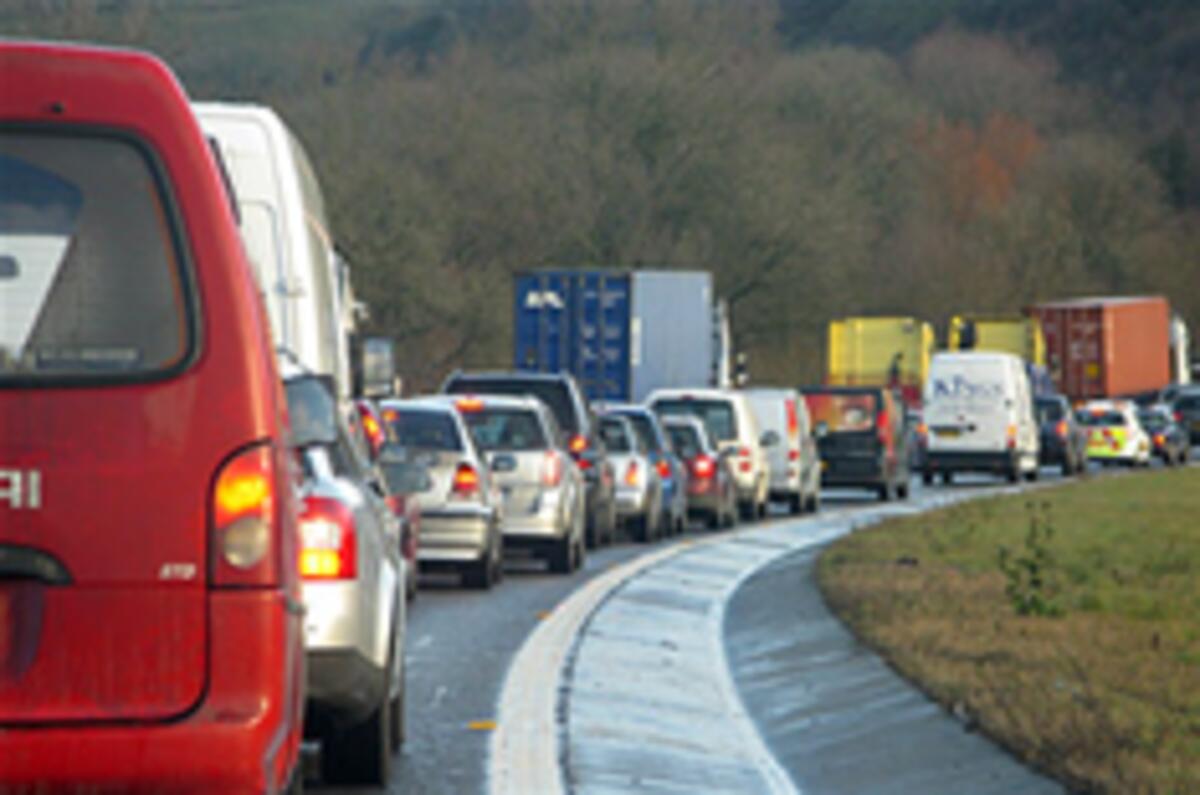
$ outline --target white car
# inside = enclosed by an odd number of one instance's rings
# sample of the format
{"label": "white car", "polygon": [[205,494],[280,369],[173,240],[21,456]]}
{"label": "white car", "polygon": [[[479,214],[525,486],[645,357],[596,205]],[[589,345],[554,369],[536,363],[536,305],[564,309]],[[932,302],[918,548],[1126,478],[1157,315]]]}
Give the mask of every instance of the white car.
{"label": "white car", "polygon": [[1137,407],[1132,401],[1120,400],[1097,400],[1089,402],[1077,411],[1077,418],[1088,433],[1087,452],[1088,459],[1106,464],[1119,464],[1129,466],[1149,466],[1153,450],[1152,441],[1137,418]]}
{"label": "white car", "polygon": [[696,416],[704,422],[719,445],[722,456],[729,457],[733,470],[740,512],[745,519],[765,517],[770,493],[770,472],[764,442],[772,441],[769,435],[762,435],[746,394],[742,391],[709,388],[656,390],[647,397],[646,404],[660,416]]}
{"label": "white car", "polygon": [[999,474],[1014,482],[1024,477],[1030,480],[1037,479],[1040,453],[1039,426],[1034,415],[1032,389],[1023,360],[1011,354],[987,352],[943,352],[934,355],[925,389],[923,417],[926,444],[923,461],[923,479],[927,485],[939,474],[948,483],[957,472],[981,472]]}
{"label": "white car", "polygon": [[820,498],[821,464],[806,402],[795,389],[756,388],[745,391],[764,437],[774,434],[766,448],[770,473],[770,499],[787,504],[792,514],[818,510]]}
{"label": "white car", "polygon": [[615,474],[615,492],[618,517],[635,541],[644,542],[656,540],[664,532],[662,503],[663,499],[661,479],[647,449],[628,418],[614,414],[604,414],[598,418],[598,429]]}

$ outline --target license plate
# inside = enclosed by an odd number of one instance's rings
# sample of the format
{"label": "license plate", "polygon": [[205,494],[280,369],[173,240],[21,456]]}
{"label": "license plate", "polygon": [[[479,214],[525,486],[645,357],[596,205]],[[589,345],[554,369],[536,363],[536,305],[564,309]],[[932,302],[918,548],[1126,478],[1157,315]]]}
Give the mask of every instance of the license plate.
{"label": "license plate", "polygon": [[949,438],[957,438],[961,436],[961,430],[957,428],[941,428],[939,429],[935,429],[935,433],[938,437]]}

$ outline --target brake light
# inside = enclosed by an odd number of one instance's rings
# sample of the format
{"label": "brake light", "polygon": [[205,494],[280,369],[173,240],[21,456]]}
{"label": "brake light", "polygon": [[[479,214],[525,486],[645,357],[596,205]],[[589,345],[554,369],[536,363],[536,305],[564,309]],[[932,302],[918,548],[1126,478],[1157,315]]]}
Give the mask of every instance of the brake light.
{"label": "brake light", "polygon": [[570,452],[574,455],[578,455],[585,451],[588,447],[588,440],[583,434],[577,434],[570,439],[569,446]]}
{"label": "brake light", "polygon": [[212,495],[213,537],[212,575],[215,586],[276,586],[279,581],[278,550],[278,527],[275,517],[275,485],[276,475],[271,446],[259,445],[237,454],[223,465],[217,476]]}
{"label": "brake light", "polygon": [[459,399],[456,403],[456,408],[462,413],[473,413],[481,411],[485,408],[482,399],[471,397]]}
{"label": "brake light", "polygon": [[788,461],[798,461],[800,458],[800,451],[795,449],[791,449],[788,453]]}
{"label": "brake light", "polygon": [[739,471],[743,473],[748,473],[752,471],[751,451],[747,448],[743,447],[738,450],[739,461],[738,466]]}
{"label": "brake light", "polygon": [[543,465],[542,481],[545,486],[550,487],[557,487],[561,481],[563,472],[563,462],[561,456],[557,451],[551,450],[546,453]]}
{"label": "brake light", "polygon": [[1154,441],[1155,445],[1161,447],[1166,445],[1166,439],[1164,434],[1159,433],[1154,436]]}
{"label": "brake light", "polygon": [[1068,435],[1069,430],[1068,423],[1064,420],[1060,420],[1056,426],[1056,432],[1059,437],[1065,439]]}
{"label": "brake light", "polygon": [[1007,446],[1010,450],[1015,449],[1017,441],[1017,426],[1011,424],[1007,426],[1006,437]]}
{"label": "brake light", "polygon": [[356,536],[353,516],[349,508],[338,500],[321,497],[310,496],[305,499],[300,521],[301,548],[299,569],[302,577],[309,580],[337,580],[354,579],[357,573],[356,556]]}
{"label": "brake light", "polygon": [[383,417],[386,423],[395,423],[399,418],[399,413],[394,409],[385,409],[383,412]]}
{"label": "brake light", "polygon": [[927,424],[921,421],[916,427],[916,432],[918,440],[921,444],[928,444],[929,430]]}
{"label": "brake light", "polygon": [[625,474],[625,483],[629,486],[635,486],[639,485],[640,477],[640,470],[637,461],[635,460],[630,462]]}
{"label": "brake light", "polygon": [[478,494],[480,482],[479,474],[474,467],[467,463],[463,462],[457,468],[452,483],[451,498],[469,498]]}
{"label": "brake light", "polygon": [[656,465],[658,473],[661,478],[669,480],[672,476],[672,472],[670,464],[668,460],[664,458],[658,460],[657,465]]}
{"label": "brake light", "polygon": [[1182,411],[1175,411],[1175,421],[1178,423],[1182,423],[1184,420],[1184,416]]}
{"label": "brake light", "polygon": [[716,469],[714,459],[706,455],[702,455],[694,459],[692,463],[692,471],[694,476],[701,479],[711,478],[715,473]]}
{"label": "brake light", "polygon": [[363,429],[369,443],[373,452],[377,454],[382,447],[385,441],[385,433],[380,423],[369,409],[361,405],[359,408]]}
{"label": "brake light", "polygon": [[793,437],[798,433],[799,425],[797,407],[794,400],[790,399],[786,401],[787,423],[788,432],[789,436]]}
{"label": "brake light", "polygon": [[886,444],[890,440],[891,430],[890,417],[888,411],[884,410],[877,413],[877,433],[880,440]]}

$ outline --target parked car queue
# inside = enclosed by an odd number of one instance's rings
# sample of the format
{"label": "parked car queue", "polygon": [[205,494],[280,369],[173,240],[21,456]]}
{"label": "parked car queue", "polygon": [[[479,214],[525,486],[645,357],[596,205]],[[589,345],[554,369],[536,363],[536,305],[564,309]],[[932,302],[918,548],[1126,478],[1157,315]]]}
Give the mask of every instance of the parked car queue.
{"label": "parked car queue", "polygon": [[[0,97],[0,593],[0,757],[4,788],[55,792],[85,783],[104,790],[250,793],[299,791],[301,739],[319,740],[321,777],[332,783],[383,784],[405,737],[405,618],[420,570],[453,571],[470,587],[489,589],[501,580],[507,554],[533,555],[564,575],[581,566],[588,549],[618,540],[654,541],[699,518],[714,530],[764,518],[772,501],[796,514],[819,509],[822,488],[864,488],[885,500],[907,497],[915,459],[927,481],[971,470],[1035,477],[1040,453],[1032,397],[1010,362],[972,353],[945,360],[927,394],[922,432],[910,432],[901,402],[889,389],[868,387],[752,390],[689,388],[655,391],[642,405],[590,406],[570,375],[502,372],[452,374],[438,395],[374,400],[349,388],[348,355],[338,333],[354,314],[347,281],[329,240],[320,194],[301,147],[259,111],[248,114],[274,131],[260,142],[234,123],[236,107],[195,107],[163,63],[136,52],[0,42],[0,70],[9,78]],[[1087,406],[1073,417],[1087,429],[1089,458],[1141,464],[1155,452],[1178,461],[1176,426],[1197,401],[1185,391],[1172,411],[1140,416],[1126,403]],[[308,243],[293,261],[253,212],[273,202]],[[253,157],[282,171],[291,191],[256,194],[243,166]]]}

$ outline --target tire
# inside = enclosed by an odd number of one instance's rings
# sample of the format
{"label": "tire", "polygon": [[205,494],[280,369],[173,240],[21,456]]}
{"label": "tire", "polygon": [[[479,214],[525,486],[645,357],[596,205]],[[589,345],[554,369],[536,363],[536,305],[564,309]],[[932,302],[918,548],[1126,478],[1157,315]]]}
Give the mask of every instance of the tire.
{"label": "tire", "polygon": [[705,517],[705,523],[708,529],[712,531],[716,531],[725,526],[726,518],[719,509],[712,512]]}
{"label": "tire", "polygon": [[570,574],[573,570],[573,566],[577,544],[568,532],[551,551],[548,557],[548,567],[551,572],[557,574]]}
{"label": "tire", "polygon": [[807,502],[801,493],[797,493],[789,496],[788,503],[788,512],[792,515],[799,515],[804,513]]}
{"label": "tire", "polygon": [[933,470],[924,470],[922,473],[922,481],[925,486],[932,486],[934,482],[935,476]]}
{"label": "tire", "polygon": [[1022,477],[1018,466],[1014,464],[1009,470],[1007,474],[1007,479],[1009,483],[1018,483]]}
{"label": "tire", "polygon": [[1028,482],[1038,482],[1040,475],[1039,468],[1035,467],[1024,474],[1025,480]]}
{"label": "tire", "polygon": [[467,566],[464,570],[462,577],[463,582],[467,587],[478,590],[490,590],[497,581],[496,548],[496,543],[494,539],[481,559]]}
{"label": "tire", "polygon": [[941,476],[943,484],[948,486],[953,484],[954,480],[954,473],[951,471],[944,471]]}
{"label": "tire", "polygon": [[890,483],[884,483],[876,489],[878,498],[880,502],[888,502],[892,500],[892,487]]}
{"label": "tire", "polygon": [[1062,477],[1067,478],[1072,477],[1075,473],[1075,468],[1069,457],[1062,462],[1061,469]]}
{"label": "tire", "polygon": [[814,514],[819,513],[821,505],[820,493],[818,491],[808,497],[806,511],[810,514]]}
{"label": "tire", "polygon": [[321,752],[321,766],[322,778],[327,784],[382,787],[386,786],[391,773],[392,747],[391,731],[395,724],[390,712],[394,701],[387,696],[391,683],[391,670],[385,672],[383,701],[365,720],[337,734],[325,738]]}
{"label": "tire", "polygon": [[768,502],[765,500],[756,504],[755,511],[755,517],[757,521],[765,521],[768,515]]}
{"label": "tire", "polygon": [[910,490],[909,482],[903,482],[896,487],[896,495],[899,500],[906,500],[909,498]]}
{"label": "tire", "polygon": [[756,507],[753,501],[743,501],[738,503],[738,508],[739,518],[743,521],[754,521]]}

